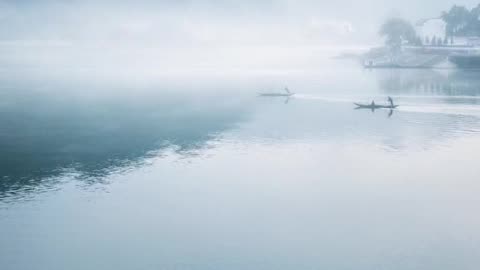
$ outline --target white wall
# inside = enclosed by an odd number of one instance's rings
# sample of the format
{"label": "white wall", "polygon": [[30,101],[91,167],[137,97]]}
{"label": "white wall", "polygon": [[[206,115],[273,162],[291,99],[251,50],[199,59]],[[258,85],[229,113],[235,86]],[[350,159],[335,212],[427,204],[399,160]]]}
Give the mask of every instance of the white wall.
{"label": "white wall", "polygon": [[425,38],[428,37],[431,41],[434,36],[437,38],[441,38],[442,42],[445,37],[445,29],[446,25],[444,21],[440,19],[433,19],[426,22],[421,26],[417,26],[417,34],[421,37],[423,42],[425,42]]}

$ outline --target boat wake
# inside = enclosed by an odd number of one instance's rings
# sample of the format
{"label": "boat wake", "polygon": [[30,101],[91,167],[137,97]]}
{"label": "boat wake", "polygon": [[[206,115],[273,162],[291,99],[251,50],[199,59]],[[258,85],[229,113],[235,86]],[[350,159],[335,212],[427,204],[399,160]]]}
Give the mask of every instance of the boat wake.
{"label": "boat wake", "polygon": [[[395,110],[401,112],[424,113],[433,113],[455,115],[459,115],[480,117],[480,96],[392,96],[397,104],[399,105]],[[331,103],[338,103],[347,104],[352,107],[355,107],[354,103],[359,100],[365,100],[366,103],[370,98],[364,96],[362,97],[338,97],[314,95],[302,94],[296,94],[295,98],[298,100],[314,100]],[[377,98],[380,100],[387,97]]]}

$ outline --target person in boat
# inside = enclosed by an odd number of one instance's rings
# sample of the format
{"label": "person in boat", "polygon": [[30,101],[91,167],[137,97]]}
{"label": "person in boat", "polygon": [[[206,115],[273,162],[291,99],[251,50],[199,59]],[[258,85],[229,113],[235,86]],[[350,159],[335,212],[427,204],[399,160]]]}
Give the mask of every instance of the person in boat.
{"label": "person in boat", "polygon": [[394,103],[392,98],[389,96],[388,98],[388,102],[389,102],[391,107],[394,107]]}

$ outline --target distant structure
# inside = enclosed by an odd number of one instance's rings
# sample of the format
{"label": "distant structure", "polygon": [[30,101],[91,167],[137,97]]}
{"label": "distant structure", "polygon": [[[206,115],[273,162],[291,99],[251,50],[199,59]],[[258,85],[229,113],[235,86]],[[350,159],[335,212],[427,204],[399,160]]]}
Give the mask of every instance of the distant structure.
{"label": "distant structure", "polygon": [[446,37],[446,29],[447,25],[443,19],[439,17],[435,18],[430,18],[422,19],[416,22],[415,27],[417,33],[419,37],[422,41],[423,45],[432,46],[444,45],[451,46],[464,46],[473,47],[480,46],[480,37],[472,36],[458,36],[452,37],[450,36]]}
{"label": "distant structure", "polygon": [[458,36],[454,37],[454,44],[456,45],[460,45],[472,47],[479,47],[480,45],[480,37],[472,36]]}
{"label": "distant structure", "polygon": [[[453,23],[443,15],[438,17],[422,19],[416,22],[412,29],[411,23],[405,29],[405,24],[400,24],[402,27],[395,25],[395,31],[390,31],[396,34],[396,40],[398,40],[398,29],[403,29],[404,32],[414,32],[415,36],[415,42],[404,42],[398,51],[394,52],[387,46],[370,50],[363,59],[363,64],[365,68],[439,68],[452,67],[452,64],[459,68],[480,68],[480,30],[477,25],[463,26],[465,29],[458,30],[456,22]],[[477,11],[480,13],[480,4]]]}
{"label": "distant structure", "polygon": [[437,40],[441,40],[441,41],[445,40],[446,30],[446,23],[440,18],[429,18],[425,19],[418,20],[415,25],[416,31],[421,40],[423,41],[424,45],[437,45]]}

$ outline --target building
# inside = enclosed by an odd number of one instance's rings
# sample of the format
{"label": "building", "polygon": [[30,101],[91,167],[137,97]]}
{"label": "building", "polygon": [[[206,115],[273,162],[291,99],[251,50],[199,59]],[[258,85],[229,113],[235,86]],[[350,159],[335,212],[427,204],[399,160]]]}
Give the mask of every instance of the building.
{"label": "building", "polygon": [[417,35],[421,38],[423,45],[431,45],[432,39],[443,41],[445,40],[446,30],[446,23],[440,18],[431,18],[429,19],[425,19],[421,20],[416,23],[416,29]]}
{"label": "building", "polygon": [[[439,43],[432,44],[432,39],[439,40],[444,44],[446,33],[446,23],[440,18],[431,18],[429,19],[423,19],[418,21],[415,26],[417,34],[421,39],[424,45],[435,45]],[[452,40],[449,36],[448,41],[448,45],[474,47],[480,46],[480,37],[470,36],[455,36]]]}

